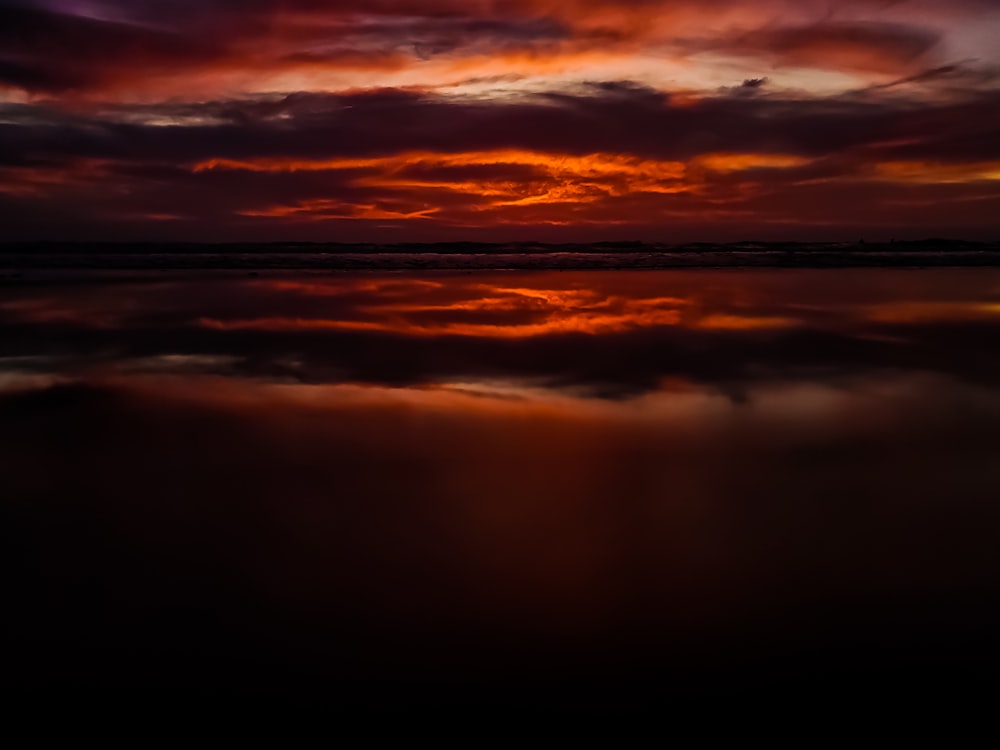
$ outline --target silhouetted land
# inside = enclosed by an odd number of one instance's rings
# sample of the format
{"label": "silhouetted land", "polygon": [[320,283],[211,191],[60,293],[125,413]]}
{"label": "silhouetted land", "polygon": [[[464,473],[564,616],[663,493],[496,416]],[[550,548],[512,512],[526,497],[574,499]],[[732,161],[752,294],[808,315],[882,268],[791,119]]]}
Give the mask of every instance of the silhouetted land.
{"label": "silhouetted land", "polygon": [[938,239],[920,241],[827,243],[758,242],[669,244],[665,243],[611,242],[556,244],[532,243],[414,243],[386,244],[304,243],[27,243],[0,245],[0,269],[173,268],[207,269],[256,268],[356,270],[485,269],[582,269],[718,267],[863,267],[1000,266],[1000,242],[978,242]]}

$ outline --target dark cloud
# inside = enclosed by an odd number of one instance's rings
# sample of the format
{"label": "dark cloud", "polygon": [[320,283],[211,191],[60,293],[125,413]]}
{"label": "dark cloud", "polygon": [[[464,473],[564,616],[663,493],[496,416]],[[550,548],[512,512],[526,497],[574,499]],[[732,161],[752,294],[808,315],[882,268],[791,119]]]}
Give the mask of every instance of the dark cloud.
{"label": "dark cloud", "polygon": [[[727,237],[740,240],[752,229],[769,236],[766,219],[798,216],[804,222],[892,228],[925,236],[934,228],[962,226],[987,240],[998,193],[988,165],[1000,159],[1000,108],[995,92],[971,90],[937,103],[862,93],[834,99],[794,98],[773,93],[737,97],[728,92],[690,104],[645,87],[626,82],[593,84],[575,93],[554,93],[502,103],[443,97],[410,90],[375,90],[337,95],[310,93],[193,105],[110,106],[97,113],[69,113],[44,105],[6,105],[0,132],[0,159],[8,186],[0,210],[31,237],[54,221],[82,230],[83,217],[96,228],[149,214],[182,216],[195,223],[174,225],[175,239],[197,239],[214,224],[224,237],[260,236],[247,226],[247,213],[272,211],[273,239],[332,237],[294,224],[309,212],[283,220],[274,211],[312,200],[325,200],[326,212],[347,217],[369,206],[405,214],[437,207],[427,226],[481,222],[490,189],[509,202],[561,185],[591,202],[580,205],[589,220],[668,226],[667,214],[696,216],[714,205],[747,211]],[[561,174],[561,159],[594,155],[689,164],[682,172],[655,178],[673,194],[643,192],[639,166],[605,166],[606,175]],[[759,168],[751,162],[730,172],[700,165],[697,160],[713,154],[765,154]],[[545,223],[544,205],[490,208],[492,216]],[[940,216],[923,212],[915,223],[910,201],[941,205]],[[766,154],[783,154],[806,161],[768,169]],[[902,163],[903,178],[876,172],[881,163]],[[549,154],[543,161],[518,162],[516,153]],[[380,161],[416,153],[411,164]],[[688,240],[704,225],[688,218]],[[655,229],[643,229],[645,237],[661,240]],[[462,154],[485,155],[464,165]]]}
{"label": "dark cloud", "polygon": [[205,63],[214,57],[211,48],[198,40],[163,31],[107,20],[96,19],[26,7],[0,7],[0,83],[6,82],[30,90],[55,91],[93,85],[110,76],[120,75],[128,67],[149,68]]}
{"label": "dark cloud", "polygon": [[[4,151],[56,156],[191,163],[216,159],[364,157],[418,150],[448,153],[506,148],[535,150],[558,154],[619,153],[651,158],[684,159],[711,152],[786,153],[819,156],[865,147],[892,148],[891,141],[906,139],[918,150],[922,141],[962,141],[971,131],[994,132],[997,93],[987,92],[964,103],[924,104],[916,112],[911,102],[776,98],[735,101],[726,97],[704,99],[693,106],[673,106],[668,95],[628,83],[603,83],[590,95],[559,93],[502,104],[453,99],[396,89],[334,95],[301,93],[278,99],[207,103],[196,108],[169,105],[110,111],[103,116],[68,118],[44,108],[17,108],[18,118],[28,118],[26,127],[8,121],[1,134]],[[173,127],[142,124],[143,118],[177,122]],[[929,159],[948,157],[930,145],[924,155]],[[979,154],[984,161],[995,157],[994,149]],[[134,113],[137,123],[122,122]]]}

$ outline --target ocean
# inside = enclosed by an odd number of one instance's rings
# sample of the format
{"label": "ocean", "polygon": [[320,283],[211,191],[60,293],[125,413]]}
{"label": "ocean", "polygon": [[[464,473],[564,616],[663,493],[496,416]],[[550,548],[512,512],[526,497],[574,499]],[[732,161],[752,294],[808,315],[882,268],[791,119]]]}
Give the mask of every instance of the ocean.
{"label": "ocean", "polygon": [[[745,267],[645,269],[692,255],[632,251],[576,253],[143,253],[5,255],[0,276],[0,526],[4,534],[6,677],[18,696],[51,706],[131,707],[157,701],[264,707],[319,704],[350,714],[398,709],[461,710],[476,715],[662,712],[690,702],[768,709],[857,702],[988,702],[1000,658],[995,635],[1000,624],[1000,271],[989,267],[765,268],[786,249],[694,254],[701,266],[718,257]],[[921,266],[944,253],[921,251]]]}

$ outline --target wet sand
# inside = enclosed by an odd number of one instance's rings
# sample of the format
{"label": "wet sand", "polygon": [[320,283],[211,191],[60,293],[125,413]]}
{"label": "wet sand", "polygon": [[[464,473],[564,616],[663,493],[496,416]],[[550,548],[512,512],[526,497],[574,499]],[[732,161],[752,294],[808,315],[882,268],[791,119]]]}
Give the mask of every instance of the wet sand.
{"label": "wet sand", "polygon": [[1000,273],[988,269],[785,271],[314,273],[282,272],[49,273],[6,282],[0,296],[0,489],[8,612],[4,635],[7,691],[48,705],[152,702],[331,703],[349,711],[442,708],[475,711],[662,711],[682,701],[725,701],[744,706],[992,700],[1000,616],[1000,462]]}

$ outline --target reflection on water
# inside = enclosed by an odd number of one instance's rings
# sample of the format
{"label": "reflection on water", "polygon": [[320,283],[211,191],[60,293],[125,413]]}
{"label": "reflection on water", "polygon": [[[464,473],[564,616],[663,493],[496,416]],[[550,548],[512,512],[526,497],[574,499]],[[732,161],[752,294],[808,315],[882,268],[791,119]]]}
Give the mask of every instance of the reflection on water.
{"label": "reflection on water", "polygon": [[58,276],[6,285],[0,298],[0,484],[12,558],[12,648],[27,684],[111,686],[129,680],[188,689],[273,695],[319,691],[361,702],[469,698],[644,706],[681,694],[761,695],[870,690],[957,680],[977,690],[997,661],[992,642],[1000,564],[995,551],[1000,518],[1000,272],[940,269],[932,271],[733,271],[557,273]]}

